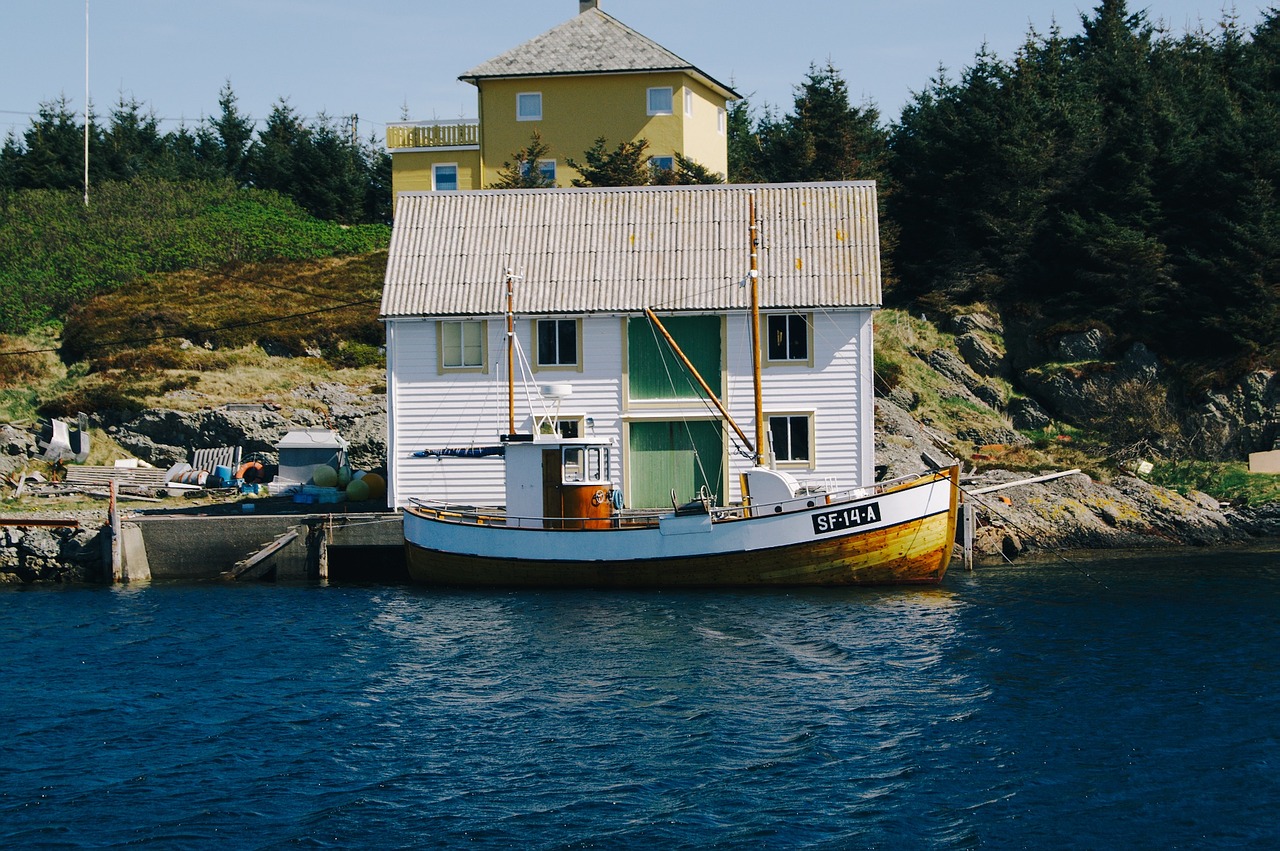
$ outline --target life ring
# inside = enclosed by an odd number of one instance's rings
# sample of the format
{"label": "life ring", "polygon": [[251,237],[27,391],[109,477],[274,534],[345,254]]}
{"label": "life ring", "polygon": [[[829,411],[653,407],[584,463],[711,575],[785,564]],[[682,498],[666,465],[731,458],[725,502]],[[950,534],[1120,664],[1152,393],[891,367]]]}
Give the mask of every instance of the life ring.
{"label": "life ring", "polygon": [[593,506],[599,506],[604,502],[607,496],[603,489],[597,489],[597,491],[593,494],[592,501]]}
{"label": "life ring", "polygon": [[261,483],[265,478],[264,465],[260,462],[255,460],[246,462],[237,469],[234,477],[250,484]]}

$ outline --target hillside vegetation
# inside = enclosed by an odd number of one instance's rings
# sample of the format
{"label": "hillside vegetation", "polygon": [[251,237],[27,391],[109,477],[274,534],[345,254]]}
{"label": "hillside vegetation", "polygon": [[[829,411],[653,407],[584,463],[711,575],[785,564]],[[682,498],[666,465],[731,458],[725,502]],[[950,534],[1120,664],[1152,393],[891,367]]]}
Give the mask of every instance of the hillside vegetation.
{"label": "hillside vegetation", "polygon": [[177,405],[177,392],[218,405],[236,394],[252,400],[285,375],[298,382],[338,368],[377,368],[383,336],[377,316],[390,229],[383,225],[345,226],[316,219],[274,192],[238,189],[226,182],[177,183],[142,179],[102,186],[88,208],[75,193],[26,189],[0,199],[0,419],[72,415],[77,412],[126,414],[151,404]]}
{"label": "hillside vegetation", "polygon": [[[89,207],[73,191],[27,190],[0,195],[0,333],[23,333],[41,323],[62,317],[93,297],[110,293],[127,283],[145,282],[158,273],[193,269],[211,272],[243,264],[285,260],[296,261],[370,253],[386,248],[390,229],[383,225],[344,226],[315,219],[277,193],[236,188],[227,181],[176,183],[154,179],[140,179],[107,184],[97,189]],[[167,302],[157,295],[155,309],[164,310]],[[238,311],[224,318],[240,319]]]}

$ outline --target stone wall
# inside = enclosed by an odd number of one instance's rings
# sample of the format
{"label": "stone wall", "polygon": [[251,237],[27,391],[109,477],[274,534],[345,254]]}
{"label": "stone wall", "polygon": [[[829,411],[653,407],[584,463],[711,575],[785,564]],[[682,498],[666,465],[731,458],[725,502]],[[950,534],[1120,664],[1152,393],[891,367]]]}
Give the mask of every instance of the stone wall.
{"label": "stone wall", "polygon": [[101,528],[21,526],[2,526],[0,530],[0,583],[29,583],[38,582],[57,583],[102,581],[104,576],[104,551],[106,536]]}

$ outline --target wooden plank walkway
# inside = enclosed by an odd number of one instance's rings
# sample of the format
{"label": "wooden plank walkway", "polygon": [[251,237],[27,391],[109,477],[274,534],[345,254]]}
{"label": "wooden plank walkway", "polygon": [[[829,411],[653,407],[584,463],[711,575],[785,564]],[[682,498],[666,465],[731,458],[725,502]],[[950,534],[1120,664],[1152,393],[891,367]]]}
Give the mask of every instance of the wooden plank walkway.
{"label": "wooden plank walkway", "polygon": [[151,467],[77,466],[69,466],[66,471],[65,483],[74,485],[89,486],[109,485],[112,480],[122,485],[143,488],[159,488],[165,485],[166,470]]}

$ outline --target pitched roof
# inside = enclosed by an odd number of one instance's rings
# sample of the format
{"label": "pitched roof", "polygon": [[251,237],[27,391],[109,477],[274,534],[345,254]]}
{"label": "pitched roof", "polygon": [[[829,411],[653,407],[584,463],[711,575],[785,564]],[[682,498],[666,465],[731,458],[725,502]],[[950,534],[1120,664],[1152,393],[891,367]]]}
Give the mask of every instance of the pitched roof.
{"label": "pitched roof", "polygon": [[698,186],[401,193],[398,197],[381,310],[382,317],[503,314],[505,269],[524,276],[517,287],[516,310],[524,315],[600,312],[636,313],[646,307],[675,311],[723,311],[749,308],[748,288],[741,285],[749,268],[749,197],[754,196],[761,236],[759,260],[762,306],[802,308],[875,307],[881,303],[878,221],[875,182]]}
{"label": "pitched roof", "polygon": [[552,29],[465,72],[458,79],[475,84],[481,79],[494,78],[659,71],[681,71],[699,78],[726,97],[737,100],[740,95],[678,56],[596,8],[591,8]]}

